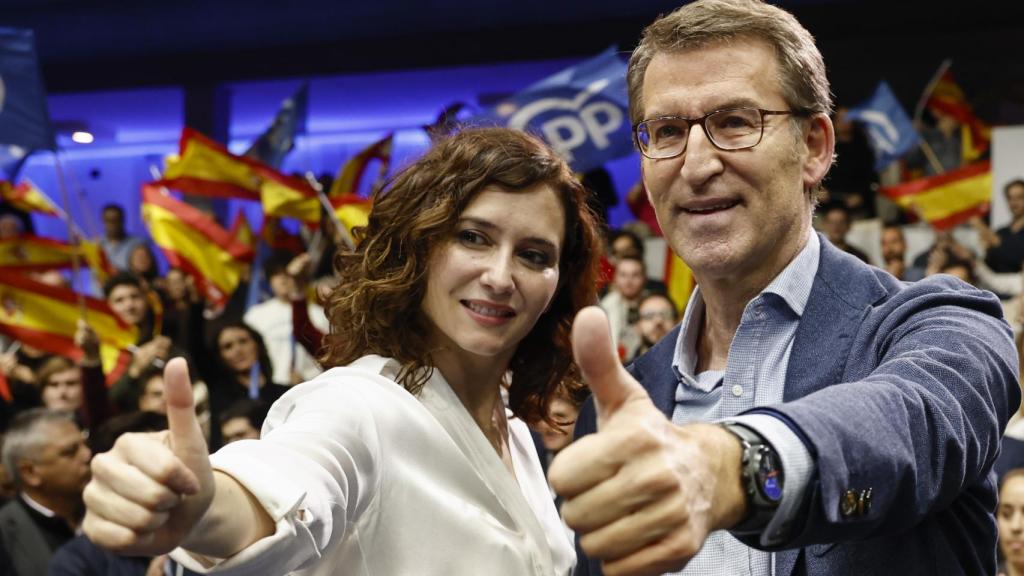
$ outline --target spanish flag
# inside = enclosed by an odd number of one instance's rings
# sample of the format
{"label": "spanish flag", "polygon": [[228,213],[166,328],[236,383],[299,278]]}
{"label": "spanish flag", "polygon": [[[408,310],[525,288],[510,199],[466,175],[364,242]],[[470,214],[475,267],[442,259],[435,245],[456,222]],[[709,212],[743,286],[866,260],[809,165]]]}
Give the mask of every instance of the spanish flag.
{"label": "spanish flag", "polygon": [[260,200],[260,186],[262,179],[256,172],[256,167],[262,166],[258,161],[232,154],[226,147],[187,127],[182,130],[178,157],[168,157],[162,179],[156,184],[194,195],[225,198],[239,198],[251,200]]}
{"label": "spanish flag", "polygon": [[667,249],[664,279],[668,294],[677,307],[680,314],[684,311],[695,286],[695,281],[691,269],[671,249]]}
{"label": "spanish flag", "polygon": [[229,232],[232,238],[240,244],[255,249],[257,237],[253,231],[248,219],[243,211],[239,210],[236,214]]}
{"label": "spanish flag", "polygon": [[390,164],[393,145],[394,133],[389,133],[385,137],[366,148],[347,161],[342,167],[331,186],[328,196],[332,199],[350,194],[357,194],[359,185],[370,161],[378,158],[381,162],[380,173],[385,174]]}
{"label": "spanish flag", "polygon": [[120,378],[130,361],[129,350],[138,340],[137,329],[121,320],[103,300],[80,295],[70,289],[48,285],[21,274],[0,269],[0,333],[53,354],[63,355],[76,360],[82,359],[83,351],[74,344],[74,337],[83,308],[79,301],[84,302],[85,319],[99,337],[101,346],[100,353],[108,385]]}
{"label": "spanish flag", "polygon": [[153,240],[163,251],[170,265],[182,269],[194,277],[201,292],[213,303],[223,305],[234,291],[240,280],[245,263],[251,261],[253,254],[252,248],[236,241],[229,232],[221,227],[211,218],[195,208],[177,200],[164,193],[154,185],[144,184],[142,188],[142,213]]}
{"label": "spanish flag", "polygon": [[989,126],[976,116],[963,91],[955,81],[951,71],[947,67],[934,83],[927,98],[926,106],[931,112],[952,117],[962,124],[962,150],[964,162],[969,163],[975,161],[988,150],[991,138],[991,130]]}
{"label": "spanish flag", "polygon": [[28,180],[24,180],[16,185],[6,181],[0,181],[0,199],[24,212],[33,212],[53,216],[60,216],[61,212],[49,197]]}
{"label": "spanish flag", "polygon": [[275,250],[286,251],[298,254],[307,250],[306,246],[301,237],[297,234],[293,234],[283,227],[279,218],[272,216],[264,217],[263,226],[259,235],[270,249]]}
{"label": "spanish flag", "polygon": [[320,200],[317,192],[303,179],[284,175],[269,168],[259,167],[256,172],[261,176],[260,196],[265,216],[280,218],[285,217],[291,217],[311,226],[318,226],[320,222],[321,210]]}
{"label": "spanish flag", "polygon": [[354,194],[346,194],[339,197],[334,197],[330,199],[337,220],[342,223],[351,237],[354,227],[365,227],[368,223],[368,217],[372,208],[372,201]]}
{"label": "spanish flag", "polygon": [[23,271],[35,271],[72,268],[74,257],[81,258],[95,273],[99,273],[98,279],[101,283],[113,270],[101,248],[96,242],[81,241],[77,246],[57,239],[24,234],[5,240],[0,240],[0,269]]}
{"label": "spanish flag", "polygon": [[937,175],[881,189],[882,193],[902,207],[915,213],[937,230],[945,230],[967,221],[972,217],[987,212],[991,198],[992,184],[991,164],[989,160]]}

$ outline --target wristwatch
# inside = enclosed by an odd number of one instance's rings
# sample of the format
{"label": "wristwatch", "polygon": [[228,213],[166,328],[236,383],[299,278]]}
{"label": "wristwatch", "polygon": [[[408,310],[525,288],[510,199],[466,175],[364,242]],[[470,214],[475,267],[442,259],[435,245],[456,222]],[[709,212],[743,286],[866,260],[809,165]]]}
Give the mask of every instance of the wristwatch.
{"label": "wristwatch", "polygon": [[783,494],[784,476],[780,461],[774,449],[758,433],[739,423],[727,421],[720,424],[739,439],[742,447],[742,459],[741,463],[742,479],[747,499],[747,514],[737,525],[729,530],[737,534],[749,534],[761,532],[771,519],[780,504]]}

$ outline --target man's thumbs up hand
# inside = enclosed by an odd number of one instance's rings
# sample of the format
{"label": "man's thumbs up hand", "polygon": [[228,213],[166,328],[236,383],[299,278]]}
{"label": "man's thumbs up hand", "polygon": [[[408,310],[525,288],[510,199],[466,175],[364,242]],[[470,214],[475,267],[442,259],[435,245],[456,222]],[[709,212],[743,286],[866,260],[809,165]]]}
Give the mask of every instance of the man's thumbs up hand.
{"label": "man's thumbs up hand", "polygon": [[165,370],[165,390],[169,430],[155,433],[128,433],[119,437],[111,451],[95,456],[92,462],[93,477],[83,494],[87,509],[82,528],[94,543],[122,554],[152,556],[169,552],[182,543],[202,517],[213,499],[214,485],[207,445],[194,412],[191,385],[185,360],[178,358],[169,362]]}
{"label": "man's thumbs up hand", "polygon": [[591,307],[578,312],[573,328],[573,347],[575,359],[596,400],[599,432],[581,438],[558,454],[549,469],[549,480],[555,491],[566,499],[561,511],[565,522],[580,534],[580,545],[589,556],[602,560],[605,575],[657,575],[681,569],[700,549],[710,530],[732,526],[742,517],[746,501],[739,477],[740,449],[738,440],[720,426],[702,424],[675,426],[653,404],[644,388],[622,367],[614,351],[607,320],[601,310]]}

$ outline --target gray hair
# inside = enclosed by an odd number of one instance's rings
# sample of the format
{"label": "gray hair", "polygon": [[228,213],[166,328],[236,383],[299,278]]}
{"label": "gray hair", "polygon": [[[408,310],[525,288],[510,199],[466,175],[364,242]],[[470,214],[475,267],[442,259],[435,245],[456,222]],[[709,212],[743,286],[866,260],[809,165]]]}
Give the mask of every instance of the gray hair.
{"label": "gray hair", "polygon": [[832,113],[833,103],[823,59],[815,44],[813,36],[788,12],[757,0],[698,0],[661,17],[646,28],[630,60],[627,75],[631,123],[635,124],[643,119],[643,101],[642,86],[646,70],[654,55],[663,52],[679,52],[737,39],[751,39],[763,41],[774,51],[779,65],[779,83],[784,98],[791,109],[826,114]]}
{"label": "gray hair", "polygon": [[45,423],[74,422],[73,415],[69,412],[52,410],[45,408],[34,408],[20,413],[13,418],[3,438],[3,444],[0,459],[15,487],[21,489],[22,482],[18,468],[20,462],[40,453],[45,447],[49,440],[43,429]]}

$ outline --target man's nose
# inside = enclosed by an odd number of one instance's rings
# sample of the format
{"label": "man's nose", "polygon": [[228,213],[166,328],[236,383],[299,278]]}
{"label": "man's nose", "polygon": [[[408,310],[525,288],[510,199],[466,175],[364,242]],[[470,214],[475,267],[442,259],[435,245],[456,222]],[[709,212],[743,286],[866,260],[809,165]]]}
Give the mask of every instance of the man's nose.
{"label": "man's nose", "polygon": [[699,125],[693,125],[687,135],[688,140],[683,157],[683,164],[681,168],[681,174],[691,187],[699,187],[713,176],[721,171],[723,166],[720,156],[723,152],[718,150],[710,140],[705,130]]}

